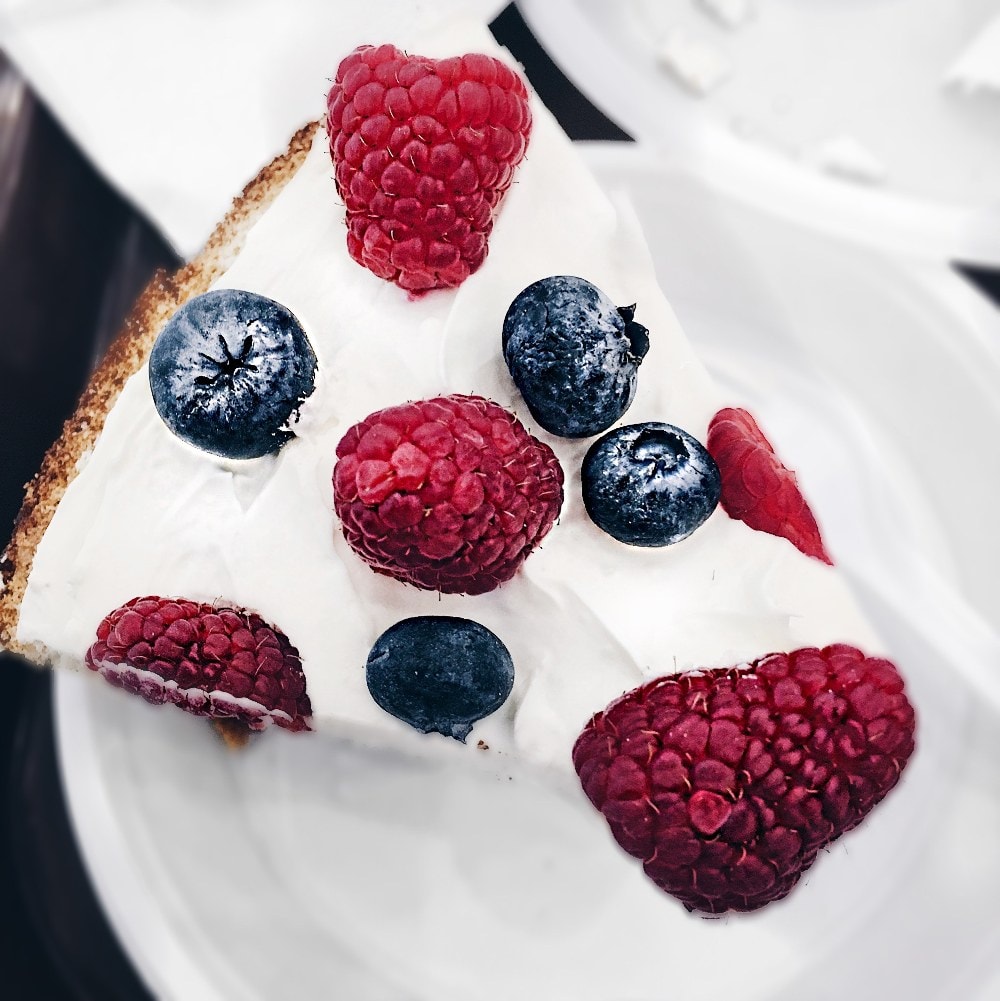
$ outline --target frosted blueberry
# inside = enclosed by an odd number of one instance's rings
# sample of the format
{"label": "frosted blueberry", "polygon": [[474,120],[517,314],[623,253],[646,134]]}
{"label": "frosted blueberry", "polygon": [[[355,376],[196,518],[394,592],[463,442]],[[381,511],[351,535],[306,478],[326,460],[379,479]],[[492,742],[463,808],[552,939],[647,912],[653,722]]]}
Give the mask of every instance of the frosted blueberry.
{"label": "frosted blueberry", "polygon": [[474,723],[498,709],[511,693],[514,676],[514,666],[508,650],[494,633],[474,621],[449,616],[418,616],[400,621],[384,632],[375,642],[366,663],[366,681],[372,697],[386,711],[423,733],[437,732],[464,742]]}
{"label": "frosted blueberry", "polygon": [[582,488],[585,508],[596,525],[618,540],[634,546],[657,547],[673,544],[689,536],[709,517],[719,503],[721,480],[716,464],[704,446],[688,433],[669,424],[650,422],[619,428],[598,439],[587,452],[582,466]]}
{"label": "frosted blueberry", "polygon": [[154,343],[149,362],[150,386],[157,411],[170,430],[180,438],[205,451],[230,458],[249,459],[276,452],[294,436],[290,428],[303,401],[313,392],[317,358],[298,320],[286,307],[268,298],[248,291],[222,289],[211,291],[188,301],[172,316]]}
{"label": "frosted blueberry", "polygon": [[549,432],[566,437],[588,437],[607,429],[625,413],[635,397],[638,367],[649,349],[648,330],[634,321],[635,306],[616,307],[610,298],[590,282],[574,276],[552,276],[536,282],[524,289],[513,301],[504,319],[502,341],[504,357],[513,379],[535,419]]}

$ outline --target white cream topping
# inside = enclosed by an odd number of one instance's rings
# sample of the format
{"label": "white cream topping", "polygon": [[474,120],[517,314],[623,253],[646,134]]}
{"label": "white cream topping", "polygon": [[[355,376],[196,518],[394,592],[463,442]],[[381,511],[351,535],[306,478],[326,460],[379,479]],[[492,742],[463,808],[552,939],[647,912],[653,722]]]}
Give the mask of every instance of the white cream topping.
{"label": "white cream topping", "polygon": [[[583,275],[623,305],[638,303],[636,318],[650,329],[651,348],[640,370],[638,393],[623,422],[668,421],[704,440],[711,415],[728,404],[699,363],[658,287],[641,233],[627,206],[616,206],[602,193],[544,107],[534,101],[535,124],[526,158],[501,206],[485,265],[456,291],[438,291],[416,300],[358,266],[346,252],[344,220],[322,129],[300,170],[249,234],[245,247],[218,285],[263,293],[287,305],[300,318],[319,359],[317,390],[303,407],[298,436],[275,457],[230,463],[187,446],[168,431],[154,410],[145,366],[128,381],[86,463],[69,487],[36,553],[17,629],[20,642],[43,642],[63,663],[79,666],[103,615],[136,595],[157,594],[231,603],[256,610],[286,633],[301,653],[317,727],[417,750],[443,738],[418,734],[381,710],[366,691],[364,665],[376,636],[401,618],[419,614],[459,615],[477,620],[496,632],[511,651],[517,672],[513,694],[501,711],[476,724],[468,742],[567,770],[574,739],[591,714],[645,680],[677,670],[739,664],[773,651],[845,641],[877,653],[881,647],[834,570],[799,553],[787,540],[751,530],[718,510],[691,538],[666,549],[636,549],[618,543],[589,522],[580,497],[579,467],[590,441],[563,440],[536,429],[505,368],[500,349],[501,322],[514,295],[536,279],[553,274]],[[484,596],[437,596],[375,574],[347,547],[332,509],[331,475],[336,445],[349,426],[381,407],[447,393],[480,393],[508,408],[556,451],[566,475],[566,499],[559,522],[511,583]]]}

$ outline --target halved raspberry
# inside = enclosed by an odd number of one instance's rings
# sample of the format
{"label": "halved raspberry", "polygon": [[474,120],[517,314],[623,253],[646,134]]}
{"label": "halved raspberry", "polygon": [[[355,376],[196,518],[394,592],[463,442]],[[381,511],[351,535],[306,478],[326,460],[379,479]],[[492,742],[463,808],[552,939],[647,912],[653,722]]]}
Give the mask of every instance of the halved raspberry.
{"label": "halved raspberry", "polygon": [[749,413],[741,408],[726,408],[719,411],[710,423],[706,446],[719,468],[722,480],[720,503],[727,514],[754,529],[785,538],[805,554],[832,566],[832,561],[825,550],[816,520],[798,487],[795,474],[781,463],[771,445]]}
{"label": "halved raspberry", "polygon": [[858,824],[895,785],[914,748],[915,715],[898,672],[888,660],[867,656],[852,646],[839,644],[768,655],[749,665],[664,677],[631,691],[593,717],[576,742],[572,758],[586,794],[605,817],[617,842],[642,863],[649,878],[689,908],[711,913],[752,910],[785,896],[815,859],[819,850]]}
{"label": "halved raspberry", "polygon": [[104,618],[98,627],[96,640],[87,651],[84,663],[112,684],[135,693],[154,704],[170,703],[197,715],[244,722],[251,730],[262,730],[272,723],[296,731],[308,729],[311,709],[299,653],[280,629],[267,624],[258,614],[243,609],[195,602],[190,600],[148,596],[133,599]]}
{"label": "halved raspberry", "polygon": [[514,416],[495,403],[478,396],[454,395],[392,407],[373,414],[348,430],[338,446],[334,476],[334,505],[349,545],[376,571],[425,589],[451,593],[479,594],[492,590],[510,579],[553,525],[562,503],[563,472],[551,448],[532,437]]}

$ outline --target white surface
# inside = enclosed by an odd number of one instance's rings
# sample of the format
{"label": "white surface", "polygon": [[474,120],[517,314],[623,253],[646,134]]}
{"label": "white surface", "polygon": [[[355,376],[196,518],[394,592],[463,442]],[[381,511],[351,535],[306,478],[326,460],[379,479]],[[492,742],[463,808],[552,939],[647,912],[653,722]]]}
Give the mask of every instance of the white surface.
{"label": "white surface", "polygon": [[740,28],[753,14],[753,8],[749,0],[696,0],[707,14],[713,18],[719,23],[731,29]]}
{"label": "white surface", "polygon": [[0,0],[0,44],[75,140],[107,178],[151,218],[184,257],[194,256],[247,180],[287,146],[288,137],[300,126],[325,114],[325,91],[341,57],[358,44],[381,41],[390,32],[401,38],[462,14],[485,24],[504,6],[502,0],[380,0],[352,3],[309,0]]}
{"label": "white surface", "polygon": [[[598,0],[521,0],[523,16],[560,67],[591,99],[631,134],[656,145],[727,192],[774,213],[824,232],[895,252],[1000,264],[1000,138],[996,126],[1000,93],[984,91],[967,100],[944,86],[943,75],[961,51],[996,12],[996,0],[868,0],[808,2],[777,0],[757,4],[756,17],[735,32],[712,24],[692,0],[637,0],[615,5]],[[679,27],[712,38],[732,67],[725,84],[696,101],[656,62],[661,39]],[[889,183],[874,189],[845,178],[826,176],[806,154],[842,132],[851,135],[884,162]]]}
{"label": "white surface", "polygon": [[[477,1001],[511,996],[581,1001],[840,998],[986,999],[996,976],[1000,751],[997,636],[959,595],[996,606],[990,514],[970,506],[998,494],[997,466],[950,450],[987,446],[996,427],[997,319],[945,270],[891,261],[817,238],[731,203],[680,172],[665,178],[636,151],[596,149],[590,154],[601,177],[628,185],[648,226],[662,285],[721,381],[750,401],[816,504],[836,558],[850,572],[906,676],[919,716],[918,749],[901,786],[862,828],[824,855],[790,899],[755,915],[710,921],[690,916],[652,887],[612,845],[601,820],[576,794],[548,790],[528,774],[494,782],[441,764],[359,752],[336,739],[271,733],[243,755],[224,755],[202,721],[151,708],[92,679],[61,674],[58,689],[60,754],[82,847],[110,914],[149,983],[165,998],[438,998],[450,993]],[[918,366],[900,378],[897,346],[904,337]],[[963,518],[954,517],[956,467]]]}
{"label": "white surface", "polygon": [[806,154],[807,158],[825,171],[865,183],[880,183],[886,179],[887,171],[881,160],[854,137],[849,135],[839,135],[822,143],[814,150],[809,150]]}
{"label": "white surface", "polygon": [[729,63],[720,50],[712,44],[689,34],[685,29],[673,28],[656,48],[656,59],[666,69],[690,92],[698,96],[707,95],[724,81],[730,72]]}
{"label": "white surface", "polygon": [[997,15],[971,42],[948,72],[946,78],[947,84],[956,86],[967,94],[972,95],[982,90],[1000,91],[1000,15]]}

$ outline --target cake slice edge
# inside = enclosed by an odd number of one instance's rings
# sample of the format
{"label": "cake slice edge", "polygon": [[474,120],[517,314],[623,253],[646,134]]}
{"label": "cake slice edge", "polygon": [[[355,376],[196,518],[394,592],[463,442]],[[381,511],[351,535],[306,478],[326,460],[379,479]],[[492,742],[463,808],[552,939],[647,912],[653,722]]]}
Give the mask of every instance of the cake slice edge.
{"label": "cake slice edge", "polygon": [[229,211],[212,232],[200,254],[171,274],[161,269],[154,274],[88,382],[71,416],[65,421],[61,434],[46,452],[39,470],[25,486],[24,500],[14,522],[11,538],[0,558],[0,648],[16,653],[41,666],[52,663],[54,656],[42,643],[23,643],[17,639],[17,622],[36,551],[64,494],[93,447],[125,383],[143,365],[161,329],[183,302],[204,292],[227,269],[240,250],[247,233],[297,171],[311,147],[318,123],[314,121],[302,127],[292,136],[287,149],[262,168],[235,199]]}

